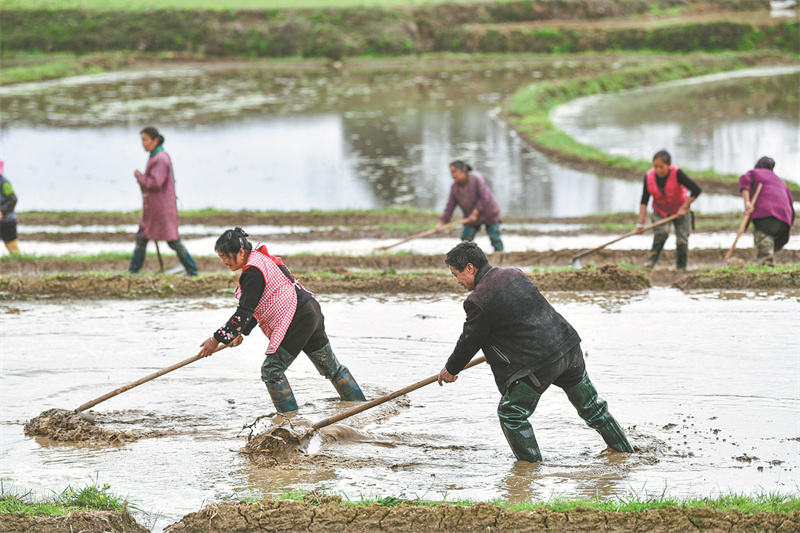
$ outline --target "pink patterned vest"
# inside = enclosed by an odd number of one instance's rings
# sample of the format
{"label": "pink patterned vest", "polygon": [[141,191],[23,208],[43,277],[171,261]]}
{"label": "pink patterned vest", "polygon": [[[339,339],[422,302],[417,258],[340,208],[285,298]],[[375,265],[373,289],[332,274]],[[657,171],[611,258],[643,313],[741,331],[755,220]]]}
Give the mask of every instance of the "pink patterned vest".
{"label": "pink patterned vest", "polygon": [[[261,272],[265,280],[265,289],[255,309],[254,316],[265,335],[270,339],[266,354],[275,353],[282,341],[294,316],[297,305],[297,297],[295,286],[279,268],[278,264],[283,264],[280,258],[269,255],[265,246],[259,243],[250,253],[242,272],[248,268],[255,267]],[[234,291],[237,299],[241,299],[241,285]]]}

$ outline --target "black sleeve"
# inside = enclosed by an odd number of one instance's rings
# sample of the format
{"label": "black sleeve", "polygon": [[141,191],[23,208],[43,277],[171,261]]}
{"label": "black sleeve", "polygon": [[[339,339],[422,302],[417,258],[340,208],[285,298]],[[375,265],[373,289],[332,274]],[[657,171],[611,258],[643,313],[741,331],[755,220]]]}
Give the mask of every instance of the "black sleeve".
{"label": "black sleeve", "polygon": [[467,317],[464,324],[463,331],[454,349],[445,366],[450,374],[456,375],[465,367],[484,344],[490,332],[488,319],[479,307],[469,302],[465,302],[465,309],[467,313]]}
{"label": "black sleeve", "polygon": [[6,197],[6,198],[0,205],[0,212],[4,217],[13,211],[17,203],[17,196],[13,193]]}
{"label": "black sleeve", "polygon": [[643,187],[643,191],[641,200],[641,204],[643,205],[647,205],[650,199],[650,195],[647,186],[647,179],[646,175],[645,175]]}
{"label": "black sleeve", "polygon": [[257,322],[253,316],[256,307],[262,296],[265,289],[265,280],[260,270],[251,267],[243,271],[240,277],[241,295],[237,309],[228,321],[214,333],[214,339],[227,345],[240,334],[248,335],[255,326]]}
{"label": "black sleeve", "polygon": [[700,186],[685,173],[684,173],[682,169],[678,169],[677,176],[678,182],[682,185],[689,189],[691,196],[697,198],[701,194],[702,190]]}

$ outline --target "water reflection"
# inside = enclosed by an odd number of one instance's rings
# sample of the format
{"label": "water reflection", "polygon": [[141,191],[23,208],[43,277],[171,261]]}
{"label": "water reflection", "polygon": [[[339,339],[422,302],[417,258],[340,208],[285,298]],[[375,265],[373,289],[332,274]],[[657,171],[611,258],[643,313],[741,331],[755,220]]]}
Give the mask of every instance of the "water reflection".
{"label": "water reflection", "polygon": [[774,67],[708,76],[619,93],[578,99],[558,108],[552,115],[557,126],[580,141],[611,153],[639,159],[648,159],[658,150],[665,147],[672,153],[674,163],[695,169],[712,168],[723,173],[740,174],[753,167],[759,157],[769,155],[776,160],[776,173],[785,179],[800,182],[800,94],[797,89],[800,84],[800,67]]}
{"label": "water reflection", "polygon": [[[540,77],[554,77],[586,67],[564,64],[510,64],[489,70],[394,72],[277,71],[253,68],[228,70],[212,67],[166,72],[82,77],[76,80],[0,88],[5,119],[0,135],[7,172],[20,196],[19,210],[134,210],[141,207],[140,193],[132,173],[147,161],[137,137],[139,128],[156,123],[167,139],[165,146],[174,162],[179,205],[183,210],[205,208],[265,210],[362,209],[397,205],[442,210],[451,183],[447,163],[462,158],[487,175],[504,215],[560,217],[635,210],[640,193],[640,183],[609,179],[555,165],[528,147],[496,117],[498,102],[518,87]],[[695,208],[707,212],[736,210],[741,202],[731,197],[702,195]]]}

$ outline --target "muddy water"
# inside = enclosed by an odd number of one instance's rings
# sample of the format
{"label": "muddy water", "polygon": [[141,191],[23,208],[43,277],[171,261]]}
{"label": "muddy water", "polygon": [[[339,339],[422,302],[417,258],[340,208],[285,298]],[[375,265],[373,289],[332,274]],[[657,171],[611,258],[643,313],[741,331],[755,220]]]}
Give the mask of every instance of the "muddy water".
{"label": "muddy water", "polygon": [[[119,446],[65,445],[24,437],[22,423],[49,408],[69,409],[194,354],[196,345],[229,316],[232,300],[159,301],[13,304],[2,306],[1,438],[0,475],[4,485],[44,492],[99,479],[152,515],[141,520],[157,530],[210,502],[270,493],[292,487],[342,492],[350,498],[387,495],[431,498],[510,499],[625,495],[630,489],[648,495],[704,496],[733,491],[795,491],[800,481],[800,384],[798,294],[741,292],[686,294],[666,288],[639,293],[549,294],[550,299],[581,334],[590,376],[640,452],[629,456],[602,454],[603,441],[579,419],[560,390],[547,391],[533,419],[545,461],[537,466],[513,461],[494,414],[499,397],[487,366],[466,370],[457,383],[442,388],[432,385],[410,394],[408,403],[370,410],[349,423],[385,444],[342,442],[326,445],[310,459],[279,468],[256,468],[236,452],[244,443],[241,427],[273,409],[258,375],[266,342],[258,332],[240,347],[191,364],[94,407],[116,429],[165,434]],[[408,297],[389,295],[382,297],[320,297],[334,348],[372,398],[438,373],[461,329],[461,299],[448,296]],[[288,373],[304,418],[317,422],[345,407],[302,355]]]}
{"label": "muddy water", "polygon": [[761,156],[768,155],[776,161],[775,172],[785,179],[800,183],[800,99],[797,88],[800,84],[800,66],[753,69],[696,78],[615,94],[578,99],[556,109],[552,117],[557,126],[582,142],[614,154],[649,160],[656,151],[666,147],[677,165],[695,169],[711,168],[724,173],[741,174],[750,169]]}
{"label": "muddy water", "polygon": [[[151,123],[159,127],[167,140],[165,146],[174,163],[179,206],[184,209],[219,208],[223,209],[286,210],[373,208],[396,205],[442,210],[451,184],[447,163],[462,158],[487,175],[504,214],[561,217],[634,210],[640,193],[638,184],[563,168],[528,147],[495,116],[504,97],[517,88],[538,79],[566,76],[609,67],[600,60],[590,65],[574,62],[543,63],[529,60],[454,71],[397,70],[366,72],[307,71],[248,68],[222,69],[218,66],[80,77],[67,80],[0,88],[5,119],[0,138],[6,171],[20,197],[19,210],[133,210],[141,208],[140,193],[132,172],[145,166],[146,156],[140,145],[138,130]],[[694,206],[705,213],[739,209],[735,197],[703,195]]]}

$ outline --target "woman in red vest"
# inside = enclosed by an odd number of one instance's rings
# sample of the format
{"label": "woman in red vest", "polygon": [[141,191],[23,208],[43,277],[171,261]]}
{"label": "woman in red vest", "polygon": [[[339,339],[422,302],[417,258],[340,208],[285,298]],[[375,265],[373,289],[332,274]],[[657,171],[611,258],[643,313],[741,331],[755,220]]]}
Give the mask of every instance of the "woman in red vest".
{"label": "woman in red vest", "polygon": [[[653,201],[653,212],[652,221],[656,222],[677,213],[680,217],[672,221],[676,234],[676,269],[685,270],[688,262],[688,240],[693,224],[693,215],[690,210],[690,205],[701,193],[700,186],[675,165],[671,165],[671,156],[665,149],[656,153],[653,158],[653,166],[645,175],[639,215],[636,226],[637,233],[642,233],[647,212],[647,205],[652,195]],[[651,269],[657,263],[669,234],[668,223],[653,229],[654,237],[651,252],[644,264]]]}
{"label": "woman in red vest", "polygon": [[247,239],[247,235],[240,227],[222,233],[214,246],[224,265],[232,271],[242,270],[235,294],[240,304],[229,320],[201,344],[202,348],[198,354],[204,357],[212,355],[220,343],[237,347],[257,324],[269,339],[266,358],[261,368],[261,375],[277,411],[281,413],[296,411],[298,407],[285,372],[301,351],[305,352],[320,373],[330,380],[342,399],[348,401],[366,401],[363,393],[347,368],[337,360],[325,331],[324,318],[317,300],[292,275],[280,258],[270,255],[263,244],[252,245]]}

